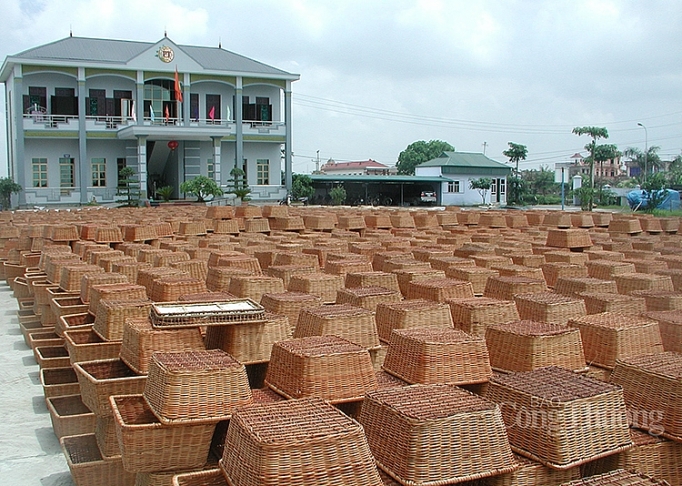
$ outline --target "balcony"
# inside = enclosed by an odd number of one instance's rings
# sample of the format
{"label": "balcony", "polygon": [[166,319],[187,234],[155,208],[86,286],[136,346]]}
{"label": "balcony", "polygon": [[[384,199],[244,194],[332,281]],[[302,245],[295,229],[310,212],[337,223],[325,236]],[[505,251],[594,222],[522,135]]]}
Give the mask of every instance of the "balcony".
{"label": "balcony", "polygon": [[23,126],[24,130],[39,130],[62,131],[73,131],[79,129],[79,124],[78,117],[74,115],[51,115],[38,112],[38,113],[25,114],[23,117]]}

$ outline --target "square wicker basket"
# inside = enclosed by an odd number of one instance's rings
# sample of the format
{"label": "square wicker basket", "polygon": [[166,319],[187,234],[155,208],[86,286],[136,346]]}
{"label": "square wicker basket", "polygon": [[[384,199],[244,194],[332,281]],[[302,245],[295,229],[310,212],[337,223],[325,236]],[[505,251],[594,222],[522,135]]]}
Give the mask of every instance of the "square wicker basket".
{"label": "square wicker basket", "polygon": [[548,367],[526,372],[520,372],[507,375],[498,374],[491,379],[485,394],[486,398],[500,404],[512,448],[517,453],[556,469],[568,469],[586,462],[620,452],[632,446],[629,430],[623,393],[620,387],[602,382],[559,367]]}
{"label": "square wicker basket", "polygon": [[82,399],[86,406],[98,416],[108,416],[112,414],[109,397],[113,395],[130,394],[141,394],[144,390],[147,375],[136,375],[121,359],[112,359],[78,363],[74,364],[74,368],[80,388]]}
{"label": "square wicker basket", "polygon": [[383,486],[362,428],[358,423],[327,403],[315,398],[252,405],[241,408],[234,414],[227,432],[223,456],[219,463],[228,484],[244,486],[297,486],[305,484],[351,486]]}
{"label": "square wicker basket", "polygon": [[644,298],[640,297],[627,296],[620,294],[596,292],[584,292],[579,295],[584,300],[587,314],[596,314],[604,312],[618,312],[631,315],[638,315],[646,311],[646,302]]}
{"label": "square wicker basket", "polygon": [[79,395],[80,389],[77,374],[71,366],[62,368],[40,369],[40,379],[44,395],[46,399],[54,397],[73,395]]}
{"label": "square wicker basket", "polygon": [[545,279],[548,286],[554,288],[557,282],[560,277],[588,277],[588,269],[583,265],[573,263],[559,262],[549,262],[542,264],[541,268]]}
{"label": "square wicker basket", "polygon": [[145,297],[143,298],[124,300],[108,300],[100,301],[98,305],[95,319],[93,329],[101,338],[107,341],[121,341],[123,337],[125,319],[136,318],[141,318],[149,316],[152,302]]}
{"label": "square wicker basket", "polygon": [[223,351],[215,350],[153,353],[143,395],[149,406],[160,422],[166,425],[197,423],[216,423],[222,420],[229,420],[236,407],[251,403],[251,393],[245,366]]}
{"label": "square wicker basket", "polygon": [[625,486],[665,486],[670,484],[665,481],[657,479],[637,472],[630,472],[622,469],[612,471],[582,479],[578,479],[565,483],[565,486]]}
{"label": "square wicker basket", "polygon": [[94,433],[64,437],[59,440],[75,486],[129,486],[135,482],[135,473],[124,470],[122,461],[120,457],[106,458],[100,453]]}
{"label": "square wicker basket", "polygon": [[417,281],[411,281],[408,286],[407,299],[425,299],[439,302],[443,302],[449,299],[466,298],[474,298],[473,286],[471,282],[450,278],[432,279]]}
{"label": "square wicker basket", "polygon": [[116,427],[116,431],[124,467],[126,471],[139,473],[144,472],[173,471],[198,469],[204,466],[207,461],[212,437],[215,429],[215,423],[206,424],[164,425],[154,415],[141,394],[112,396],[110,400],[110,406],[113,411]]}
{"label": "square wicker basket", "polygon": [[606,312],[569,320],[568,325],[579,329],[581,334],[586,360],[589,364],[611,369],[615,366],[616,360],[633,356],[663,352],[663,348],[661,336],[657,322],[646,318],[620,313]]}
{"label": "square wicker basket", "polygon": [[311,308],[302,309],[299,315],[299,321],[294,331],[293,338],[300,338],[312,336],[334,335],[346,339],[367,349],[379,348],[380,344],[376,326],[375,313],[369,310],[347,304],[335,304]]}
{"label": "square wicker basket", "polygon": [[266,385],[281,395],[290,398],[320,397],[333,403],[339,403],[362,400],[366,392],[377,389],[376,377],[369,352],[365,349],[344,339],[334,336],[315,336],[278,342],[274,345],[265,380]]}
{"label": "square wicker basket", "polygon": [[405,387],[390,388],[368,393],[363,405],[359,420],[364,428],[370,448],[380,468],[399,483],[406,486],[429,485],[443,485],[511,472],[518,467],[509,445],[505,428],[498,406],[462,389],[446,385],[413,385]]}
{"label": "square wicker basket", "polygon": [[664,349],[667,351],[674,351],[682,353],[682,312],[674,310],[672,311],[662,311],[646,312],[641,316],[654,320],[658,322]]}
{"label": "square wicker basket", "polygon": [[662,427],[663,431],[661,435],[682,443],[682,355],[672,352],[664,353],[621,358],[617,362],[611,377],[612,382],[623,387],[623,391],[627,405],[633,410],[656,415],[659,420],[652,423],[639,425],[643,429],[651,428],[653,433],[661,433],[658,429]]}
{"label": "square wicker basket", "polygon": [[393,303],[402,301],[402,296],[399,291],[381,287],[358,287],[354,288],[344,288],[338,290],[336,300],[337,304],[348,304],[366,309],[375,312],[378,305],[384,303]]}
{"label": "square wicker basket", "polygon": [[272,313],[282,315],[288,318],[289,325],[292,331],[296,327],[301,309],[312,307],[317,307],[323,304],[319,296],[307,293],[287,291],[283,293],[274,293],[262,294],[261,303],[264,309]]}
{"label": "square wicker basket", "polygon": [[121,341],[104,341],[93,329],[75,329],[64,332],[64,341],[69,354],[71,364],[79,362],[112,359],[116,358],[120,355],[121,345]]}
{"label": "square wicker basket", "polygon": [[462,330],[467,333],[479,336],[484,336],[486,328],[491,325],[515,321],[519,320],[519,315],[515,302],[508,300],[502,300],[485,297],[465,299],[454,299],[446,301],[450,307],[454,327]]}
{"label": "square wicker basket", "polygon": [[548,366],[557,366],[576,371],[586,371],[587,369],[579,330],[561,325],[525,320],[486,327],[485,337],[490,357],[491,366],[497,371],[508,372],[529,371]]}
{"label": "square wicker basket", "polygon": [[518,294],[547,292],[547,286],[544,280],[525,277],[506,277],[502,276],[496,277],[493,276],[488,279],[483,295],[486,297],[504,300],[514,300],[514,296]]}
{"label": "square wicker basket", "polygon": [[377,305],[376,312],[376,321],[377,331],[380,339],[385,342],[389,342],[391,335],[392,329],[403,329],[417,327],[426,327],[453,328],[453,322],[449,306],[445,303],[440,303],[428,300],[420,299],[413,299],[399,302],[381,303]]}
{"label": "square wicker basket", "polygon": [[559,294],[576,297],[585,292],[618,293],[616,282],[612,280],[604,280],[591,277],[559,277],[555,285],[555,292]]}
{"label": "square wicker basket", "polygon": [[95,427],[95,416],[83,403],[80,395],[70,395],[66,396],[52,397],[47,399],[47,406],[50,416],[53,430],[58,439],[72,435],[89,434],[93,432]]}
{"label": "square wicker basket", "polygon": [[469,335],[462,331],[454,329],[424,328],[393,329],[383,367],[385,371],[409,383],[436,384],[441,383],[457,385],[474,384],[487,382],[492,374],[489,356],[483,337]]}
{"label": "square wicker basket", "polygon": [[583,300],[558,294],[551,292],[539,292],[541,293],[521,294],[514,295],[514,299],[521,319],[565,325],[572,318],[578,318],[586,315],[586,307]]}
{"label": "square wicker basket", "polygon": [[579,479],[581,472],[579,468],[572,468],[565,470],[559,470],[550,468],[536,461],[531,460],[514,453],[514,458],[519,467],[514,472],[489,477],[484,480],[484,486],[560,486],[572,480]]}

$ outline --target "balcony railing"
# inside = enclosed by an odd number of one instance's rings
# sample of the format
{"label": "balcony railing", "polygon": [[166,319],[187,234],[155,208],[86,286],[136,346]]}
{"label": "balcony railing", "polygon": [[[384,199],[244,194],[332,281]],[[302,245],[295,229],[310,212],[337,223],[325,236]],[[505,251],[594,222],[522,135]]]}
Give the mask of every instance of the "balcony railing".
{"label": "balcony railing", "polygon": [[24,129],[29,130],[42,129],[65,130],[78,130],[78,117],[75,115],[52,115],[41,113],[23,114]]}

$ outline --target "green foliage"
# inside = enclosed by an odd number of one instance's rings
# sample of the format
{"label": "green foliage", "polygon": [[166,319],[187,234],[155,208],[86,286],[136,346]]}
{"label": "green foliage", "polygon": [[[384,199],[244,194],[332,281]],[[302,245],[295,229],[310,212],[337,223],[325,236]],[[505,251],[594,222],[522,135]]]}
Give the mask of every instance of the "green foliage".
{"label": "green foliage", "polygon": [[244,203],[252,198],[248,196],[251,191],[246,179],[246,173],[240,168],[235,166],[231,169],[230,174],[233,177],[228,181],[230,189],[226,192],[233,194]]}
{"label": "green foliage", "polygon": [[667,191],[664,191],[666,183],[666,177],[663,173],[659,172],[648,177],[646,181],[642,182],[641,187],[643,191],[645,191],[648,202],[647,206],[644,210],[652,214],[660,204],[664,201],[667,196]]}
{"label": "green foliage", "polygon": [[592,137],[592,142],[588,143],[584,148],[590,152],[590,156],[588,159],[590,170],[590,176],[589,193],[585,191],[580,192],[585,196],[588,197],[586,210],[592,211],[593,207],[594,193],[594,165],[597,154],[597,140],[602,139],[607,139],[609,135],[607,129],[603,127],[583,126],[585,127],[575,127],[571,132],[579,136],[586,135]]}
{"label": "green foliage", "polygon": [[416,166],[422,163],[439,157],[443,152],[455,150],[453,146],[446,142],[438,140],[432,140],[428,142],[422,141],[414,142],[401,152],[399,156],[397,166],[398,174],[403,175],[414,175]]}
{"label": "green foliage", "polygon": [[635,147],[628,147],[623,153],[623,155],[631,160],[636,166],[640,168],[640,176],[639,178],[642,182],[645,178],[644,175],[646,172],[647,176],[653,172],[660,170],[664,166],[658,153],[660,146],[652,146],[647,148],[646,153]]}
{"label": "green foliage", "polygon": [[11,210],[11,195],[14,193],[18,193],[23,190],[22,186],[18,184],[12,179],[8,177],[0,178],[0,204],[3,210]]}
{"label": "green foliage", "polygon": [[491,188],[493,182],[491,178],[483,177],[477,179],[473,179],[469,181],[469,187],[478,191],[482,198],[483,204],[486,204],[486,197],[488,192]]}
{"label": "green foliage", "polygon": [[330,196],[334,205],[338,205],[342,204],[345,200],[347,196],[346,191],[344,187],[339,185],[331,189],[329,193]]}
{"label": "green foliage", "polygon": [[197,202],[205,202],[205,199],[210,196],[219,196],[223,194],[222,190],[215,181],[205,176],[201,175],[190,180],[184,181],[180,186],[180,191],[187,194],[194,195],[197,197]]}
{"label": "green foliage", "polygon": [[135,176],[135,170],[130,167],[124,167],[119,172],[120,179],[117,194],[124,197],[115,201],[121,206],[126,207],[135,207],[139,206],[140,198],[140,182]]}
{"label": "green foliage", "polygon": [[173,186],[168,185],[158,188],[156,191],[156,195],[161,198],[164,202],[168,202],[171,198],[173,194],[174,190]]}
{"label": "green foliage", "polygon": [[581,210],[585,211],[590,210],[593,204],[594,196],[594,191],[591,187],[587,186],[582,186],[579,188],[574,190],[574,194],[577,195],[579,202],[580,202]]}
{"label": "green foliage", "polygon": [[674,185],[682,185],[682,155],[677,155],[673,160],[669,166],[668,179],[669,184]]}
{"label": "green foliage", "polygon": [[312,199],[315,191],[312,180],[309,175],[301,174],[292,174],[292,197],[295,199],[305,198]]}
{"label": "green foliage", "polygon": [[525,160],[527,156],[527,146],[508,141],[509,149],[503,151],[503,155],[509,158],[509,162],[515,165],[514,177],[510,181],[510,192],[508,200],[508,203],[515,204],[523,204],[523,195],[522,197],[523,182],[520,176],[518,165],[520,160]]}

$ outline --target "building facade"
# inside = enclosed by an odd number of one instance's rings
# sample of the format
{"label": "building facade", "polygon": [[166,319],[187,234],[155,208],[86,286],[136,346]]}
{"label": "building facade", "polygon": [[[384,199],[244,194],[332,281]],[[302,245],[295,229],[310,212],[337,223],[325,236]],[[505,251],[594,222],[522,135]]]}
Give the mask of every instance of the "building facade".
{"label": "building facade", "polygon": [[[445,179],[441,184],[439,201],[443,205],[450,205],[469,206],[483,204],[481,203],[506,206],[507,182],[511,168],[504,164],[491,159],[481,153],[455,152],[444,152],[440,156],[417,166],[414,173],[418,176],[424,176],[441,177]],[[478,190],[470,188],[470,181],[481,178],[488,178],[492,180],[492,184],[484,202]]]}
{"label": "building facade", "polygon": [[397,170],[395,166],[391,167],[371,159],[364,161],[339,162],[329,159],[320,169],[320,173],[332,175],[397,175]]}
{"label": "building facade", "polygon": [[131,167],[140,183],[141,198],[154,198],[156,189],[171,185],[177,198],[181,182],[202,175],[213,179],[226,191],[233,177],[229,173],[235,166],[244,170],[254,200],[279,200],[287,193],[281,182],[281,170],[285,170],[287,187],[291,187],[291,84],[300,77],[220,48],[178,45],[166,37],[155,43],[70,37],[7,57],[0,70],[0,82],[5,83],[9,175],[23,187],[18,203],[22,206],[116,201],[120,184],[120,168]]}

